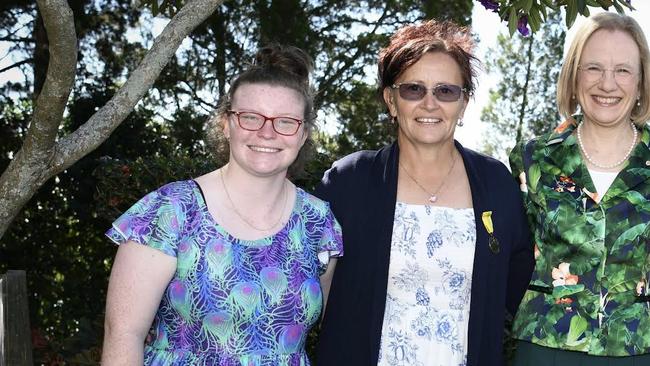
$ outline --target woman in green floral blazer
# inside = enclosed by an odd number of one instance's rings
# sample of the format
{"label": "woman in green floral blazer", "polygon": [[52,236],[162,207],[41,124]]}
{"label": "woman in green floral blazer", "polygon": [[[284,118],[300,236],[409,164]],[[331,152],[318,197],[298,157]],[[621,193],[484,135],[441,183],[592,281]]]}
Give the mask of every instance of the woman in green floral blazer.
{"label": "woman in green floral blazer", "polygon": [[568,119],[551,133],[517,146],[510,155],[512,172],[519,180],[535,242],[536,268],[514,322],[513,333],[519,341],[514,363],[518,365],[650,365],[650,302],[648,280],[650,273],[650,130],[646,124],[650,114],[650,56],[646,40],[638,24],[631,17],[610,13],[601,13],[590,18],[577,33],[566,56],[558,83],[557,92],[559,111]]}

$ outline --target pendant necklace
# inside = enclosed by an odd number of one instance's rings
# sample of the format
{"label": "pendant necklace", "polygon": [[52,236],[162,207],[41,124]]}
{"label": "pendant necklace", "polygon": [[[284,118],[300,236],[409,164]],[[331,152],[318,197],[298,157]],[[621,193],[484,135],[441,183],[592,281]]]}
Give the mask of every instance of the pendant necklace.
{"label": "pendant necklace", "polygon": [[583,122],[582,120],[576,128],[576,135],[578,142],[579,147],[582,153],[587,160],[594,166],[601,169],[611,169],[619,166],[623,164],[630,156],[635,146],[638,135],[638,131],[632,122],[629,123],[633,131],[633,140],[626,153],[620,160],[612,164],[608,165],[602,165],[594,161],[590,155],[587,152],[584,146],[581,135],[581,129]]}
{"label": "pendant necklace", "polygon": [[431,203],[435,203],[438,199],[438,194],[444,186],[455,165],[456,159],[456,154],[453,155],[452,163],[449,169],[439,185],[433,192],[430,192],[412,176],[401,162],[398,163],[399,165],[404,171],[409,178],[423,191],[429,196],[427,200]]}
{"label": "pendant necklace", "polygon": [[281,211],[277,220],[270,227],[264,228],[259,227],[252,223],[251,221],[238,211],[230,195],[224,180],[224,176],[223,172],[224,168],[219,171],[222,184],[228,200],[233,210],[238,217],[245,223],[250,227],[256,230],[261,232],[265,232],[269,231],[279,225],[284,215],[287,199],[288,194],[286,188],[286,183],[283,181],[282,189],[284,194],[284,198]]}

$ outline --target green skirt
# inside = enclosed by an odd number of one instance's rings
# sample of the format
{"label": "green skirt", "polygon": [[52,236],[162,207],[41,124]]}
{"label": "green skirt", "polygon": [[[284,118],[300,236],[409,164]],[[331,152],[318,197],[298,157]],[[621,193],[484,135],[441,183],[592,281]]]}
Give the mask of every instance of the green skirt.
{"label": "green skirt", "polygon": [[577,352],[540,346],[526,341],[518,341],[514,357],[513,366],[646,366],[650,365],[650,354],[639,355],[635,356],[614,357],[610,356],[595,356],[589,355],[583,352]]}

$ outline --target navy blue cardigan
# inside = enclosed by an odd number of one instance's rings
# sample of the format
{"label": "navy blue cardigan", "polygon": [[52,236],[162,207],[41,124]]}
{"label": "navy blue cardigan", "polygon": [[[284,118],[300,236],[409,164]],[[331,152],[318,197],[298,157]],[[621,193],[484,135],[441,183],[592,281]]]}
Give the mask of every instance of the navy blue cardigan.
{"label": "navy blue cardigan", "polygon": [[[387,288],[390,248],[396,200],[399,150],[395,143],[378,151],[363,151],[351,154],[336,162],[325,174],[316,192],[317,196],[329,202],[335,215],[342,226],[345,255],[338,261],[320,334],[317,355],[317,366],[377,365]],[[456,141],[456,146],[462,157],[469,180],[475,216],[477,235],[472,279],[467,366],[479,365],[494,366],[503,364],[502,347],[504,332],[504,317],[506,310],[514,315],[527,286],[534,266],[533,247],[517,184],[505,166],[496,160],[464,148]],[[483,211],[491,211],[495,235],[500,247],[498,253],[490,249],[488,243],[489,236],[481,218]]]}

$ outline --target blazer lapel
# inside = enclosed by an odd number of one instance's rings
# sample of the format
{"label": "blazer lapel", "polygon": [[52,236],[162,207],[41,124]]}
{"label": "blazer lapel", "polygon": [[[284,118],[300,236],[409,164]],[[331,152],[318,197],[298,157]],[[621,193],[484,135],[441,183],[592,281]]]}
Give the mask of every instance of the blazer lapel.
{"label": "blazer lapel", "polygon": [[390,146],[381,150],[372,167],[371,176],[368,183],[367,208],[364,212],[369,212],[372,218],[368,220],[367,235],[372,244],[371,250],[375,253],[369,253],[369,260],[374,260],[376,272],[370,276],[375,280],[367,285],[373,286],[372,305],[372,319],[369,334],[371,340],[377,340],[370,345],[372,364],[376,364],[378,358],[386,299],[391,245],[397,190],[399,152],[398,143],[394,143]]}
{"label": "blazer lapel", "polygon": [[[487,258],[492,255],[499,255],[493,253],[489,247],[489,235],[483,223],[482,218],[483,212],[491,211],[489,199],[489,193],[481,175],[478,168],[467,154],[460,143],[455,142],[456,147],[461,154],[470,185],[475,218],[476,234],[475,254],[473,267],[471,293],[468,348],[470,350],[479,350],[483,335],[484,320],[488,309],[485,309],[489,271]],[[467,365],[473,365],[478,364],[477,354],[470,352],[468,355]]]}
{"label": "blazer lapel", "polygon": [[581,190],[595,203],[599,203],[601,199],[597,193],[590,175],[580,153],[577,138],[572,134],[583,117],[580,114],[570,118],[559,126],[556,129],[549,137],[546,142],[546,148],[536,153],[543,156],[535,156],[533,160],[539,162],[540,174],[555,179],[555,186],[562,185],[561,179],[567,178]]}

